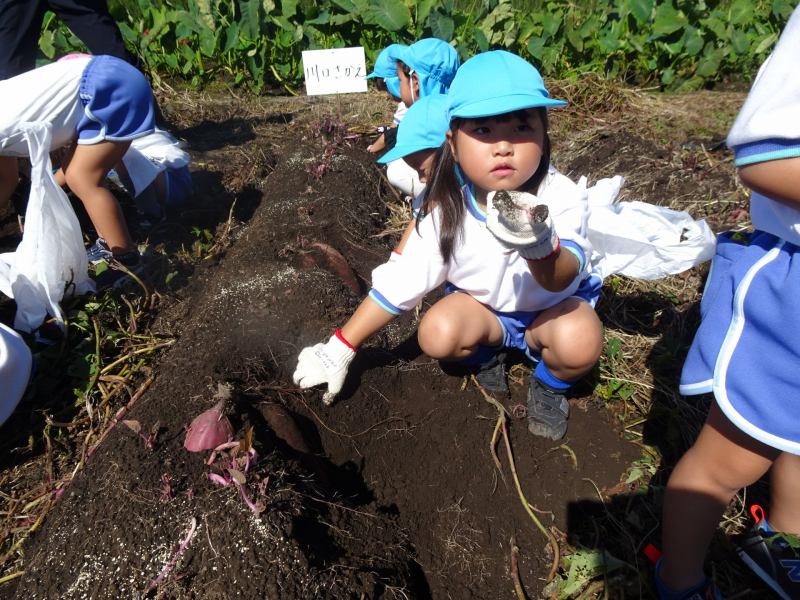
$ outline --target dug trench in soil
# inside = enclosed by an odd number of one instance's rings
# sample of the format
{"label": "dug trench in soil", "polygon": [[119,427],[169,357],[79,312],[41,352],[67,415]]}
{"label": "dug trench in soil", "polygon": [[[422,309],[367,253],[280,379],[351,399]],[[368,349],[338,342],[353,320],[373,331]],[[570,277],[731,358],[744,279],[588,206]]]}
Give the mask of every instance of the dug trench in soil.
{"label": "dug trench in soil", "polygon": [[[184,539],[193,518],[198,529],[158,593],[164,598],[499,598],[514,593],[508,570],[512,535],[520,547],[520,576],[533,597],[537,597],[552,563],[544,537],[521,507],[501,444],[502,474],[496,470],[488,447],[497,413],[472,386],[462,389],[462,380],[445,375],[416,345],[416,314],[410,312],[384,330],[358,355],[340,399],[331,407],[322,406],[320,393],[295,391],[291,379],[299,349],[325,339],[350,316],[360,301],[315,242],[338,249],[357,274],[361,293],[367,290],[371,270],[387,258],[391,241],[376,236],[384,229],[391,193],[382,181],[371,156],[351,147],[332,157],[321,181],[308,175],[309,147],[288,148],[264,184],[260,207],[227,254],[196,274],[190,285],[180,339],[154,368],[155,381],[127,416],[148,429],[160,420],[158,440],[152,451],[129,428],[116,427],[32,537],[25,573],[15,591],[18,598],[125,598],[146,590]],[[511,420],[510,435],[523,489],[544,520],[565,530],[568,512],[583,500],[597,500],[597,489],[612,488],[641,451],[615,433],[605,410],[586,397],[575,399],[567,438],[558,444],[530,435],[523,420]],[[237,489],[218,487],[210,481],[204,455],[184,451],[184,425],[210,406],[219,382],[230,382],[235,389],[230,411],[238,440],[251,427],[261,463],[249,473],[243,492],[265,509],[257,519]],[[274,409],[264,410],[263,401],[293,413],[296,426],[279,431]],[[524,403],[526,380],[515,387],[511,405]],[[314,455],[304,454],[300,436]]]}

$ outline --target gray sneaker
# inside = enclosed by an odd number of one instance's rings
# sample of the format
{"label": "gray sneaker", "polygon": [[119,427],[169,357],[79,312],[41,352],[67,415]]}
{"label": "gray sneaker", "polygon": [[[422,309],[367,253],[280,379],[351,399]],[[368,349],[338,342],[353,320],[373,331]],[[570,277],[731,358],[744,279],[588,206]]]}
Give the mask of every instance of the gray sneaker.
{"label": "gray sneaker", "polygon": [[113,255],[106,241],[102,237],[98,237],[95,243],[91,247],[86,250],[87,258],[90,263],[95,265],[113,258]]}
{"label": "gray sneaker", "polygon": [[99,291],[110,288],[121,290],[131,285],[136,285],[131,273],[141,279],[145,277],[146,265],[145,258],[137,252],[132,256],[121,259],[122,260],[110,259],[104,261],[108,265],[107,269],[97,276],[96,281],[96,289]]}
{"label": "gray sneaker", "polygon": [[567,429],[567,421],[569,414],[569,403],[563,394],[550,388],[535,376],[531,375],[529,385],[527,407],[528,428],[535,435],[555,440],[563,438]]}
{"label": "gray sneaker", "polygon": [[498,353],[492,359],[487,362],[477,366],[471,367],[472,371],[480,385],[488,392],[509,394],[509,390],[506,372],[506,357],[505,353]]}

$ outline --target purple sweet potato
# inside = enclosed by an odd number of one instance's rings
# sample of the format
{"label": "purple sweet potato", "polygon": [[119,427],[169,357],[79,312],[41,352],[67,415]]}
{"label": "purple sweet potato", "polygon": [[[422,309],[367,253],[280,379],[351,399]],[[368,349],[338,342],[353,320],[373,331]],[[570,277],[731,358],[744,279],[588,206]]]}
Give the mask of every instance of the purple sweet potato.
{"label": "purple sweet potato", "polygon": [[289,445],[292,449],[305,454],[311,454],[311,449],[303,436],[294,420],[286,409],[276,404],[268,402],[261,402],[257,407],[267,423],[277,436]]}
{"label": "purple sweet potato", "polygon": [[302,465],[317,476],[319,482],[326,486],[330,486],[330,480],[321,461],[314,453],[289,411],[277,404],[269,402],[263,402],[256,405],[259,411],[275,434],[289,446],[299,453],[299,458]]}
{"label": "purple sweet potato", "polygon": [[325,251],[330,265],[341,279],[357,297],[361,295],[361,290],[354,272],[344,257],[336,250],[327,244],[319,243],[315,243],[311,245]]}
{"label": "purple sweet potato", "polygon": [[233,436],[233,429],[228,419],[224,414],[224,409],[228,398],[223,398],[212,408],[204,412],[193,420],[189,427],[184,446],[188,451],[199,452],[212,449],[231,440]]}

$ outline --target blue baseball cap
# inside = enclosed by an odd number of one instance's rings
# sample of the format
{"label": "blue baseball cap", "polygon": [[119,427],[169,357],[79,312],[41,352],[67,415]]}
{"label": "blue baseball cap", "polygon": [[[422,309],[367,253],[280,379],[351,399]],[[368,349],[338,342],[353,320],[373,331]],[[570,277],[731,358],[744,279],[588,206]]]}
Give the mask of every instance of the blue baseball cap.
{"label": "blue baseball cap", "polygon": [[400,98],[400,83],[399,78],[395,76],[396,77],[388,77],[384,79],[387,89],[390,94],[396,98]]}
{"label": "blue baseball cap", "polygon": [[396,145],[376,162],[383,163],[391,162],[418,151],[422,150],[439,148],[446,140],[446,133],[449,127],[449,121],[446,115],[447,96],[439,93],[422,98],[409,107],[399,126],[397,134]]}
{"label": "blue baseball cap", "polygon": [[450,87],[448,107],[448,120],[455,117],[474,118],[493,116],[526,108],[564,106],[567,102],[550,98],[541,76],[535,67],[517,55],[504,51],[490,51],[472,57],[460,68]]}
{"label": "blue baseball cap", "polygon": [[366,76],[366,79],[378,77],[386,79],[391,78],[397,78],[396,64],[396,60],[391,58],[391,49],[396,48],[405,48],[405,46],[398,44],[393,44],[382,50],[375,61],[373,72]]}
{"label": "blue baseball cap", "polygon": [[389,57],[396,72],[396,61],[401,61],[416,72],[420,80],[420,98],[435,93],[446,93],[460,66],[460,61],[457,51],[447,43],[441,40],[433,38],[426,38],[415,43],[410,46],[394,45],[389,47]]}

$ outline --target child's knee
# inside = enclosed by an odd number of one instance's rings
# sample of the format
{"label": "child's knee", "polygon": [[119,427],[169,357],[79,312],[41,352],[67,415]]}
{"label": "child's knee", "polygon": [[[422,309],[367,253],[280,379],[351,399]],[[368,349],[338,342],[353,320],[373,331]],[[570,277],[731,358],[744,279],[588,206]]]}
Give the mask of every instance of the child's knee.
{"label": "child's knee", "polygon": [[574,315],[565,315],[559,319],[558,326],[553,328],[553,337],[550,349],[558,354],[565,366],[577,369],[589,369],[596,363],[602,353],[604,341],[602,327],[594,312],[582,311]]}
{"label": "child's knee", "polygon": [[418,331],[418,338],[420,346],[424,353],[432,358],[438,359],[450,357],[457,351],[459,339],[459,326],[444,315],[432,315],[428,313],[423,318]]}
{"label": "child's knee", "polygon": [[85,191],[91,187],[97,187],[90,184],[89,179],[85,173],[81,173],[77,168],[68,168],[64,173],[64,179],[66,184],[73,193],[80,198]]}

